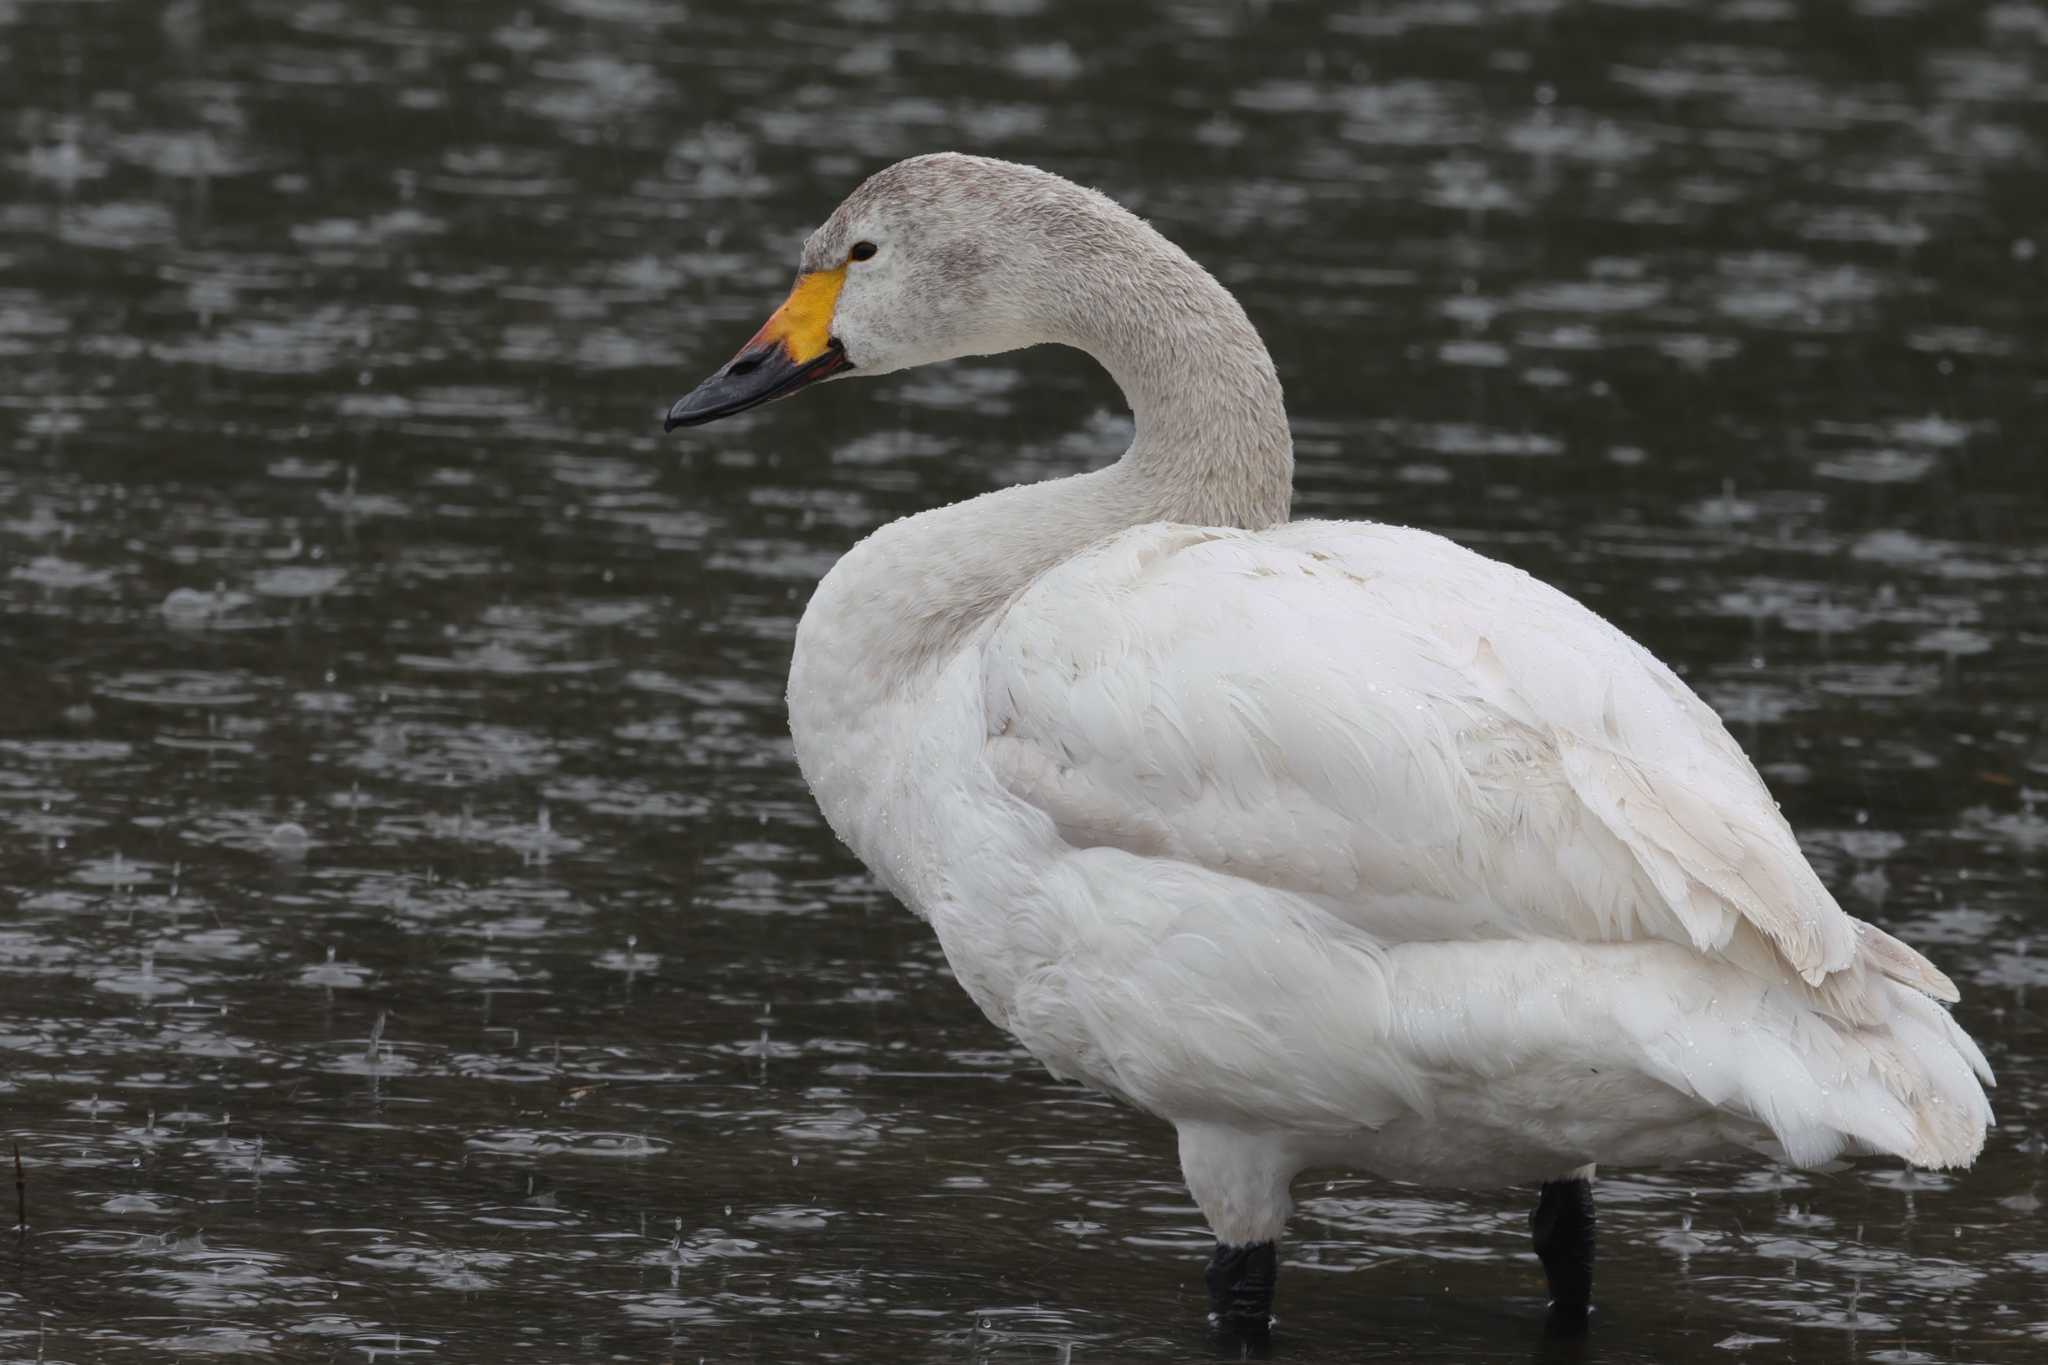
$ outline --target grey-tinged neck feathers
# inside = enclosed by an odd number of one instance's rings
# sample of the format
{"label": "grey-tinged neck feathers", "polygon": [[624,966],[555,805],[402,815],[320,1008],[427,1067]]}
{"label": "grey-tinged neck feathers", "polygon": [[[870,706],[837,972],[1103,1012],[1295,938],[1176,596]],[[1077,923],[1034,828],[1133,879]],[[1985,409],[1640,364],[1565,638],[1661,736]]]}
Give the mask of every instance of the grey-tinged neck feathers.
{"label": "grey-tinged neck feathers", "polygon": [[1235,298],[1187,254],[1113,200],[1047,172],[1014,163],[947,153],[899,161],[864,181],[805,245],[804,270],[834,269],[862,237],[883,241],[884,258],[845,287],[834,324],[858,370],[872,373],[1049,342],[1074,346],[1097,358],[1122,388],[1136,418],[1136,439],[1120,466],[1134,494],[1151,500],[1144,519],[1259,528],[1288,519],[1293,453],[1279,384],[1266,349]]}
{"label": "grey-tinged neck feathers", "polygon": [[[1120,461],[1089,474],[1004,490],[889,524],[849,553],[819,587],[799,631],[791,678],[792,719],[801,747],[809,724],[897,693],[906,675],[951,656],[970,633],[1048,569],[1121,530],[1157,521],[1259,529],[1288,520],[1293,452],[1279,384],[1266,349],[1236,299],[1178,247],[1108,198],[1036,169],[949,154],[897,164],[865,183],[807,245],[806,263],[842,258],[851,232],[893,209],[922,228],[948,258],[980,267],[950,274],[940,298],[901,306],[933,320],[928,335],[945,335],[944,354],[984,354],[1044,342],[1072,345],[1096,357],[1121,387],[1135,415],[1135,439]],[[979,322],[964,333],[962,296]],[[888,339],[918,347],[908,327]],[[818,715],[807,715],[799,700],[816,695]]]}
{"label": "grey-tinged neck feathers", "polygon": [[1261,529],[1288,520],[1292,483],[1292,445],[1280,385],[1267,350],[1235,297],[1184,252],[1133,215],[1101,196],[1067,185],[1091,211],[1049,224],[1045,339],[1081,348],[1104,366],[1122,390],[1135,418],[1135,439],[1117,467],[1122,481],[1151,513],[1141,519]]}

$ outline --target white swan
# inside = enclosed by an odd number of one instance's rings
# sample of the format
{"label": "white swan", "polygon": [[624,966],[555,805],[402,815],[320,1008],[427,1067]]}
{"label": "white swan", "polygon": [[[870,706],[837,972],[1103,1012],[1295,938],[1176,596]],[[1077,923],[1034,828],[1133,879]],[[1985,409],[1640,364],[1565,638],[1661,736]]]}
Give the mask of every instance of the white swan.
{"label": "white swan", "polygon": [[849,551],[821,583],[799,626],[787,697],[798,759],[830,824],[890,890],[933,925],[956,975],[982,1009],[1047,1066],[1174,1123],[1187,1185],[1219,1241],[1208,1284],[1223,1328],[1263,1331],[1293,1177],[1311,1167],[1354,1168],[1425,1184],[1544,1183],[1534,1229],[1557,1308],[1582,1313],[1591,1284],[1591,1165],[1667,1163],[1746,1149],[1803,1165],[1863,1152],[1941,1168],[1971,1162],[1991,1121],[1984,1056],[1941,1006],[1955,988],[1912,948],[1843,912],[1813,872],[1759,777],[1716,717],[1668,668],[1589,610],[1523,573],[1424,532],[1370,523],[1288,522],[1292,455],[1280,388],[1266,350],[1234,298],[1184,253],[1105,197],[1024,165],[947,154],[902,161],[866,180],[807,242],[794,293],[738,357],[669,411],[669,427],[712,420],[817,381],[1057,341],[1090,352],[1120,383],[1137,421],[1130,450],[1096,473],[1005,490],[889,524]]}

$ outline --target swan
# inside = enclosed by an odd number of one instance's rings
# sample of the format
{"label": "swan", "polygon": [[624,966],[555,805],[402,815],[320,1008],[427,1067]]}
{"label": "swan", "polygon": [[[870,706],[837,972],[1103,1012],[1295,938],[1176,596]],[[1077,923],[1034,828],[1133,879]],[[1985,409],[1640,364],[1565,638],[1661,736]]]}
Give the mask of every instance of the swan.
{"label": "swan", "polygon": [[1595,1166],[1665,1164],[1747,1151],[1800,1166],[1874,1153],[1937,1169],[1971,1163],[1992,1121],[1985,1056],[1942,1006],[1958,997],[1949,979],[1900,940],[1843,912],[1814,872],[1758,774],[1710,708],[1654,656],[1580,603],[1518,570],[1421,530],[1364,522],[1290,521],[1292,440],[1273,363],[1237,300],[1189,256],[1109,198],[1036,168],[950,152],[899,161],[863,181],[804,245],[793,292],[734,358],[668,410],[664,429],[709,422],[821,382],[1054,342],[1087,351],[1120,385],[1136,421],[1129,450],[1100,470],[991,493],[887,524],[848,551],[821,581],[798,626],[786,697],[797,760],[829,825],[883,884],[934,929],[952,970],[982,1011],[1049,1069],[1173,1124],[1186,1185],[1217,1240],[1205,1279],[1216,1329],[1248,1338],[1268,1331],[1292,1180],[1332,1167],[1438,1186],[1538,1185],[1532,1233],[1556,1315],[1584,1315],[1592,1292]]}

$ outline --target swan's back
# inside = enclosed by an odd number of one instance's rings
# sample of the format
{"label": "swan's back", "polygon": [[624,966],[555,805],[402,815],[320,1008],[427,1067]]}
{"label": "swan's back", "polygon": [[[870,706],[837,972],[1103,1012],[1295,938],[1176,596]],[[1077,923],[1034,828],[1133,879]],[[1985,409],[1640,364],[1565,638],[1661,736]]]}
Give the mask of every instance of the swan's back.
{"label": "swan's back", "polygon": [[[1760,778],[1713,713],[1671,671],[1589,610],[1526,575],[1424,532],[1362,523],[1298,523],[1259,534],[1156,525],[1131,531],[1049,572],[1011,606],[981,651],[988,761],[1007,789],[1045,814],[1072,850],[1111,848],[1307,899],[1381,948],[1449,944],[1671,945],[1637,985],[1639,1009],[1654,1018],[1700,983],[1739,981],[1753,1011],[1795,1032],[1796,1074],[1730,1053],[1724,1080],[1676,1075],[1677,1083],[1744,1109],[1799,1163],[1867,1149],[1934,1166],[1965,1164],[1979,1151],[1989,1119],[1983,1056],[1936,1002],[1955,999],[1952,983],[1915,951],[1843,912],[1813,872]],[[1862,1104],[1806,1106],[1788,1087],[1849,1090],[1867,1080]]]}

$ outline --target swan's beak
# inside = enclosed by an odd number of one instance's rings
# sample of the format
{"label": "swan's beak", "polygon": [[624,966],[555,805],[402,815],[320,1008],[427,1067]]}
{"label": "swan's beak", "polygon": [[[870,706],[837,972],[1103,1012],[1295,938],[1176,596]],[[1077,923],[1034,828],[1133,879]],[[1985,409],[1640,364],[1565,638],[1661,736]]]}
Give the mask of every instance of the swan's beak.
{"label": "swan's beak", "polygon": [[789,394],[805,386],[850,367],[841,344],[830,333],[836,302],[845,278],[845,266],[801,275],[790,295],[739,353],[729,362],[668,410],[663,430],[710,422]]}

